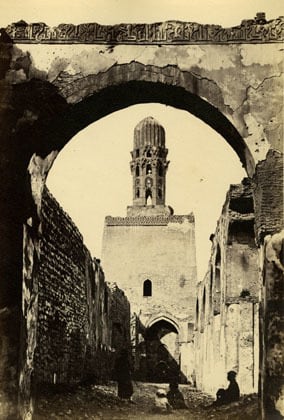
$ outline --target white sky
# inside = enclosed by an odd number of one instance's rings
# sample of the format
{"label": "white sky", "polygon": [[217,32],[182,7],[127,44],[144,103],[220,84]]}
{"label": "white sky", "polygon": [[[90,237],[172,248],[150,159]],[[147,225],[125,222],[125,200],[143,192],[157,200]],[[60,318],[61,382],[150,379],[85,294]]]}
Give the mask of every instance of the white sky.
{"label": "white sky", "polygon": [[[199,280],[204,276],[207,266],[210,250],[209,236],[214,230],[230,183],[238,183],[245,175],[237,156],[224,139],[205,124],[185,111],[178,110],[158,104],[140,104],[114,113],[102,119],[83,130],[68,143],[57,158],[48,178],[48,186],[52,192],[80,229],[93,256],[100,257],[103,224],[105,215],[122,216],[126,215],[126,206],[132,204],[132,183],[129,166],[130,153],[133,143],[133,131],[136,124],[145,117],[151,115],[157,119],[165,128],[170,163],[167,178],[167,203],[173,207],[176,214],[185,214],[194,211],[196,219],[197,256]],[[169,20],[178,20],[220,24],[225,27],[239,24],[242,19],[253,18],[257,12],[264,11],[268,20],[284,14],[284,0],[131,0],[82,0],[78,1],[62,0],[0,0],[0,26],[4,27],[21,19],[31,22],[40,21],[52,26],[61,23],[72,23],[97,22],[103,24],[113,24],[123,22],[155,22]]]}
{"label": "white sky", "polygon": [[60,23],[74,23],[95,22],[105,24],[111,24],[123,22],[129,23],[134,22],[142,23],[163,21],[172,19],[205,23],[213,23],[225,26],[238,25],[243,18],[253,18],[257,12],[265,11],[269,20],[284,14],[284,0],[76,0],[0,0],[0,25],[4,27],[8,24],[22,19],[28,22],[40,21],[50,25],[56,25]]}
{"label": "white sky", "polygon": [[159,104],[140,104],[114,113],[89,126],[70,141],[58,156],[48,177],[48,187],[68,212],[83,234],[85,242],[94,256],[99,257],[104,219],[105,215],[126,216],[126,206],[132,204],[132,179],[129,166],[130,151],[133,147],[133,131],[138,122],[150,114],[161,123],[166,131],[166,143],[169,150],[168,158],[170,163],[167,175],[167,188],[166,203],[174,208],[176,214],[187,214],[193,211],[196,218],[196,232],[198,267],[201,278],[205,273],[210,253],[209,234],[215,231],[216,222],[220,214],[226,191],[230,183],[238,183],[245,175],[238,158],[233,150],[220,135],[200,120],[185,111]]}

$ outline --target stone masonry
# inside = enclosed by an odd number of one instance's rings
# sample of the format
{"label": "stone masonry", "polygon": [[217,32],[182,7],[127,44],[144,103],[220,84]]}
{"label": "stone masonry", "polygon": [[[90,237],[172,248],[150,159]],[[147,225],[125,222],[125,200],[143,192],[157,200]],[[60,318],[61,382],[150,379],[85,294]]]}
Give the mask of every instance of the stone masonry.
{"label": "stone masonry", "polygon": [[123,346],[128,346],[130,338],[130,319],[129,304],[123,292],[114,285],[107,284],[99,260],[93,259],[83,243],[83,238],[70,218],[62,209],[46,188],[44,191],[42,213],[43,217],[41,247],[41,255],[39,269],[38,320],[36,355],[36,361],[33,376],[35,384],[41,383],[48,384],[73,384],[88,379],[99,381],[111,378],[112,364],[115,354]]}

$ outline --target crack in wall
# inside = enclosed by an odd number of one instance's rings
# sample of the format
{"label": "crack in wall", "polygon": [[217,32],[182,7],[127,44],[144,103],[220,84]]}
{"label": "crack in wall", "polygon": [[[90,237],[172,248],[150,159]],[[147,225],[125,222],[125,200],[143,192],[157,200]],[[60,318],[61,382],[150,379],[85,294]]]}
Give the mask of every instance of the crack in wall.
{"label": "crack in wall", "polygon": [[[54,84],[58,87],[61,93],[67,101],[69,97],[76,97],[79,93],[80,100],[83,100],[82,93],[83,89],[87,89],[94,85],[90,92],[87,92],[87,97],[107,86],[100,86],[101,83],[100,79],[102,78],[114,69],[119,70],[120,75],[124,73],[123,69],[129,67],[125,73],[127,76],[124,81],[119,78],[119,82],[139,80],[137,77],[128,77],[133,74],[140,72],[140,80],[147,81],[143,76],[143,74],[155,75],[161,78],[165,77],[173,81],[171,84],[182,88],[193,94],[198,95],[186,81],[189,76],[193,84],[195,79],[202,83],[202,81],[208,82],[212,86],[212,90],[205,86],[203,88],[205,92],[207,91],[208,95],[203,94],[199,95],[214,106],[222,111],[226,115],[231,115],[233,112],[230,106],[224,103],[224,100],[221,89],[217,83],[209,78],[202,76],[191,71],[181,71],[177,65],[168,65],[161,67],[149,64],[146,65],[134,60],[129,63],[121,64],[115,63],[106,70],[98,73],[89,75],[76,80],[72,79],[73,80],[66,84],[60,89],[60,79],[56,79]],[[113,86],[118,84],[117,81],[112,79],[110,84],[108,79],[109,86]],[[216,95],[216,103],[214,103],[209,99],[212,97],[212,93]],[[197,90],[202,89],[202,85],[197,87]],[[157,80],[156,82],[165,83],[161,80]],[[149,81],[153,81],[150,76]]]}
{"label": "crack in wall", "polygon": [[233,110],[234,114],[236,112],[244,106],[246,101],[248,101],[249,97],[249,90],[252,89],[256,92],[262,85],[264,83],[268,80],[275,78],[280,78],[284,73],[284,72],[280,72],[279,75],[274,75],[267,77],[266,77],[255,87],[252,85],[247,86],[245,92],[245,96],[243,100],[239,106]]}
{"label": "crack in wall", "polygon": [[192,71],[189,71],[185,73],[187,73],[192,75],[196,77],[200,80],[204,80],[212,84],[221,92],[221,96],[223,101],[224,107],[224,113],[227,115],[229,115],[233,114],[234,110],[232,109],[230,105],[225,103],[223,93],[222,95],[222,90],[216,81],[213,80],[207,77],[201,75],[197,73]]}

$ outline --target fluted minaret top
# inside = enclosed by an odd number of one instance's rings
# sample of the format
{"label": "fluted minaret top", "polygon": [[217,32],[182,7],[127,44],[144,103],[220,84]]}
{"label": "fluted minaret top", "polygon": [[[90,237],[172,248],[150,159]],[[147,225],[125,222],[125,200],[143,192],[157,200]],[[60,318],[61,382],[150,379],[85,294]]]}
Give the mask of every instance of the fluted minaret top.
{"label": "fluted minaret top", "polygon": [[152,146],[161,147],[165,147],[165,131],[158,121],[151,116],[149,116],[144,119],[138,123],[134,130],[134,147],[135,149],[143,147],[147,145]]}
{"label": "fluted minaret top", "polygon": [[134,141],[133,150],[131,153],[132,160],[130,166],[133,179],[133,205],[128,207],[128,215],[149,215],[168,214],[172,211],[165,205],[166,187],[166,174],[169,162],[167,160],[168,149],[165,146],[165,129],[151,116],[149,116],[138,123],[134,130]]}

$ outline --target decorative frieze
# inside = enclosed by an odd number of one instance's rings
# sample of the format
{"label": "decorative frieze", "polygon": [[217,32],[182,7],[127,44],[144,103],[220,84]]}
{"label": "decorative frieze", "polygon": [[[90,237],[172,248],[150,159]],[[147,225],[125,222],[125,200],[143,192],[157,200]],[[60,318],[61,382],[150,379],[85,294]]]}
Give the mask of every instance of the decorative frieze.
{"label": "decorative frieze", "polygon": [[61,24],[56,27],[50,27],[43,23],[33,23],[29,24],[23,21],[13,23],[6,28],[7,33],[16,43],[68,43],[101,44],[190,44],[211,43],[215,44],[232,43],[259,43],[282,42],[284,39],[284,17],[282,16],[267,22],[263,13],[258,13],[255,19],[243,20],[240,25],[228,28],[224,28],[220,25],[208,24],[202,24],[191,22],[169,21],[160,23],[142,24],[133,24],[101,25],[97,23],[88,23],[76,25],[70,24]]}
{"label": "decorative frieze", "polygon": [[106,226],[140,226],[144,225],[153,226],[166,226],[170,223],[182,223],[186,220],[191,223],[195,222],[194,221],[194,217],[193,213],[188,215],[176,215],[166,216],[160,215],[156,216],[152,216],[118,217],[107,216],[105,219]]}

